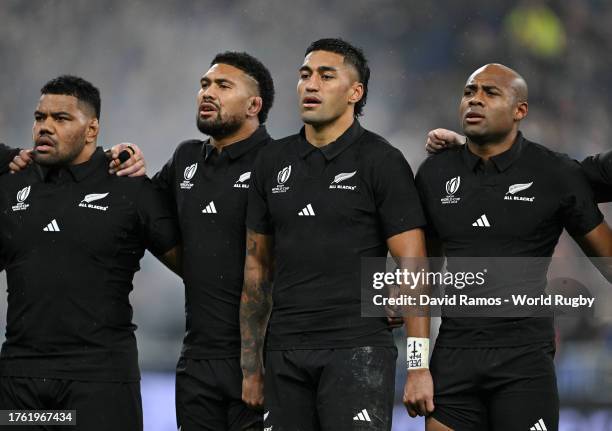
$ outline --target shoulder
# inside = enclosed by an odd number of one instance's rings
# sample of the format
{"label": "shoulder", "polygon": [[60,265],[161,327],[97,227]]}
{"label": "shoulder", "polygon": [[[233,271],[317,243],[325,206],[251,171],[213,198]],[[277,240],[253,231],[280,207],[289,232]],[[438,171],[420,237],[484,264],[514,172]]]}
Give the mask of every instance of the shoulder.
{"label": "shoulder", "polygon": [[196,139],[189,139],[191,140],[186,140],[179,143],[174,153],[175,158],[179,156],[186,156],[194,154],[198,154],[204,144],[204,141]]}
{"label": "shoulder", "polygon": [[268,139],[265,145],[263,145],[258,154],[258,163],[268,163],[285,156],[291,152],[291,147],[299,137],[298,133],[279,139]]}
{"label": "shoulder", "polygon": [[420,165],[417,171],[417,175],[421,176],[436,173],[436,174],[450,165],[454,165],[460,161],[461,155],[465,150],[462,146],[447,149],[440,152],[428,155]]}
{"label": "shoulder", "polygon": [[525,144],[526,146],[525,151],[529,161],[533,164],[537,165],[539,169],[546,171],[553,172],[557,174],[572,173],[572,174],[581,173],[581,167],[579,163],[566,154],[564,153],[554,151],[543,145],[530,141],[525,140]]}

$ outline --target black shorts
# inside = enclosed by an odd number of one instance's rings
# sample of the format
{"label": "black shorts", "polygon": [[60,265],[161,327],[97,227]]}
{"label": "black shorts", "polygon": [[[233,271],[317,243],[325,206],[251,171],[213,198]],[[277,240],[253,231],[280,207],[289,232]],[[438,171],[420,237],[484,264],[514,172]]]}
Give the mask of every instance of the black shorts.
{"label": "black shorts", "polygon": [[0,410],[76,410],[76,426],[0,426],[0,430],[14,431],[18,429],[22,431],[31,430],[72,431],[138,431],[143,429],[142,406],[139,382],[100,382],[18,377],[8,377],[2,376],[0,380]]}
{"label": "black shorts", "polygon": [[549,431],[557,431],[559,419],[559,401],[553,360],[555,351],[554,343],[546,343],[506,348],[443,348],[436,346],[431,359],[430,367],[434,383],[434,400],[435,408],[433,416],[439,422],[457,431],[475,431],[492,430],[499,431],[534,430],[545,429]]}
{"label": "black shorts", "polygon": [[396,347],[358,347],[342,349],[298,350],[268,351],[266,355],[266,368],[264,390],[264,431],[333,431],[363,430],[390,431],[393,409],[395,372],[397,352]]}
{"label": "black shorts", "polygon": [[238,358],[216,359],[197,359],[181,358],[177,364],[176,385],[176,406],[177,424],[181,431],[209,430],[214,431],[237,431],[262,429],[262,413],[248,408],[242,400],[242,372]]}

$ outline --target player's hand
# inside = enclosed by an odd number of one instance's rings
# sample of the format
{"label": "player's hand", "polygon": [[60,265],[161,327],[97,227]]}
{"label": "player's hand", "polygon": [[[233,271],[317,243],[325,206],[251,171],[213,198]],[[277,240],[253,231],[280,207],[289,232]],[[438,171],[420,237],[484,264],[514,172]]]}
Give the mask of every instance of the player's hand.
{"label": "player's hand", "polygon": [[17,156],[15,156],[9,164],[9,168],[11,173],[15,173],[27,168],[29,164],[34,163],[31,154],[34,149],[22,149]]}
{"label": "player's hand", "polygon": [[434,411],[433,394],[433,381],[429,369],[419,369],[415,370],[409,370],[404,390],[403,400],[410,417],[422,416],[426,416],[430,414]]}
{"label": "player's hand", "polygon": [[264,399],[264,394],[263,390],[264,384],[264,377],[262,373],[251,373],[247,375],[244,375],[242,385],[242,399],[250,408],[259,409],[263,409]]}
{"label": "player's hand", "polygon": [[[112,147],[110,151],[112,160],[109,165],[109,174],[117,174],[117,176],[126,176],[133,177],[144,176],[146,173],[146,164],[141,150],[137,145],[130,143],[122,143]],[[119,159],[119,154],[125,150],[129,151],[131,153],[131,157],[126,161],[122,163]]]}
{"label": "player's hand", "polygon": [[[387,322],[390,328],[397,328],[403,326],[404,320],[402,316],[402,312],[401,307],[397,306],[392,306],[387,304],[385,306],[385,310],[387,317]],[[388,295],[389,298],[399,298],[399,286],[393,285],[394,286],[389,286]]]}
{"label": "player's hand", "polygon": [[427,135],[426,150],[430,153],[436,153],[448,148],[450,148],[465,144],[465,137],[448,129],[439,128],[430,131]]}

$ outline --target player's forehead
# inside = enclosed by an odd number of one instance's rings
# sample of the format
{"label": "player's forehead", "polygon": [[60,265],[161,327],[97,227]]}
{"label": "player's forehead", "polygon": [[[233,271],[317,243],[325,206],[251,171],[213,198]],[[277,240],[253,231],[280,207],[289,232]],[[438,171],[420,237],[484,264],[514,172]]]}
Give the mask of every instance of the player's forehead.
{"label": "player's forehead", "polygon": [[326,67],[333,68],[337,70],[345,68],[346,66],[344,62],[344,56],[340,54],[328,51],[321,50],[317,50],[311,52],[305,56],[303,63],[301,67],[302,68],[306,67],[311,69],[316,70],[322,67]]}
{"label": "player's forehead", "polygon": [[35,109],[40,112],[73,112],[79,110],[79,100],[74,96],[69,95],[47,94],[42,94]]}
{"label": "player's forehead", "polygon": [[218,63],[211,66],[201,79],[203,81],[227,80],[236,83],[245,83],[249,81],[250,76],[240,69],[234,66],[227,64],[222,63]]}
{"label": "player's forehead", "polygon": [[511,88],[512,87],[515,76],[513,76],[503,69],[493,66],[486,66],[479,69],[472,73],[466,82],[465,86],[476,86],[495,87],[502,90]]}

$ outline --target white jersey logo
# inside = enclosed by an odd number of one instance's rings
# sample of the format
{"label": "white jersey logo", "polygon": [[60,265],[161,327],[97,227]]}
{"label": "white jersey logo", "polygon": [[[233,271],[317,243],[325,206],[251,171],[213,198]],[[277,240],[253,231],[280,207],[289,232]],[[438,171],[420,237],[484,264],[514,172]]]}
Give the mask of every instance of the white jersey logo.
{"label": "white jersey logo", "polygon": [[292,167],[289,165],[280,170],[277,175],[277,186],[272,188],[272,193],[285,193],[290,188],[284,185],[289,179],[291,174]]}
{"label": "white jersey logo", "polygon": [[195,175],[196,172],[199,164],[195,163],[194,164],[187,166],[184,171],[184,179],[185,180],[180,183],[180,188],[185,190],[189,190],[193,187],[193,183],[191,181]]}
{"label": "white jersey logo", "polygon": [[43,231],[48,232],[60,232],[60,229],[56,219],[53,219],[47,226],[43,228]]}
{"label": "white jersey logo", "polygon": [[459,202],[461,198],[453,196],[459,189],[461,182],[460,175],[456,177],[452,178],[446,182],[445,188],[447,195],[443,198],[441,198],[441,204],[445,205],[448,204],[455,204]]}
{"label": "white jersey logo", "polygon": [[309,203],[308,205],[301,210],[298,214],[300,216],[315,216],[315,212],[314,211],[311,204]]}
{"label": "white jersey logo", "polygon": [[109,194],[108,192],[106,193],[87,194],[78,205],[79,207],[86,208],[94,209],[102,211],[107,211],[109,205],[103,206],[91,204],[93,202],[101,200],[107,197]]}
{"label": "white jersey logo", "polygon": [[504,200],[515,201],[533,202],[535,199],[534,195],[530,197],[520,196],[514,196],[518,193],[528,189],[533,185],[533,181],[528,183],[521,183],[515,184],[510,186],[505,196],[504,195]]}
{"label": "white jersey logo", "polygon": [[542,418],[540,420],[533,425],[530,429],[530,431],[547,431],[547,428]]}
{"label": "white jersey logo", "polygon": [[371,419],[366,409],[363,409],[363,410],[353,417],[353,421],[367,422],[371,422]]}
{"label": "white jersey logo", "polygon": [[472,225],[472,226],[477,227],[491,227],[491,226],[487,218],[486,214],[482,214]]}
{"label": "white jersey logo", "polygon": [[30,193],[31,189],[31,186],[27,186],[19,191],[16,196],[16,205],[12,206],[12,210],[15,212],[16,211],[22,211],[27,210],[30,204],[26,204],[25,201],[28,197]]}
{"label": "white jersey logo", "polygon": [[358,172],[356,171],[346,173],[341,173],[335,176],[328,189],[336,189],[353,190],[357,189],[355,185],[350,185],[338,184],[349,179],[353,177]]}
{"label": "white jersey logo", "polygon": [[217,214],[217,211],[213,200],[202,210],[202,213],[209,214]]}
{"label": "white jersey logo", "polygon": [[233,187],[236,188],[249,188],[249,185],[248,180],[249,180],[251,176],[251,172],[249,171],[240,175]]}

